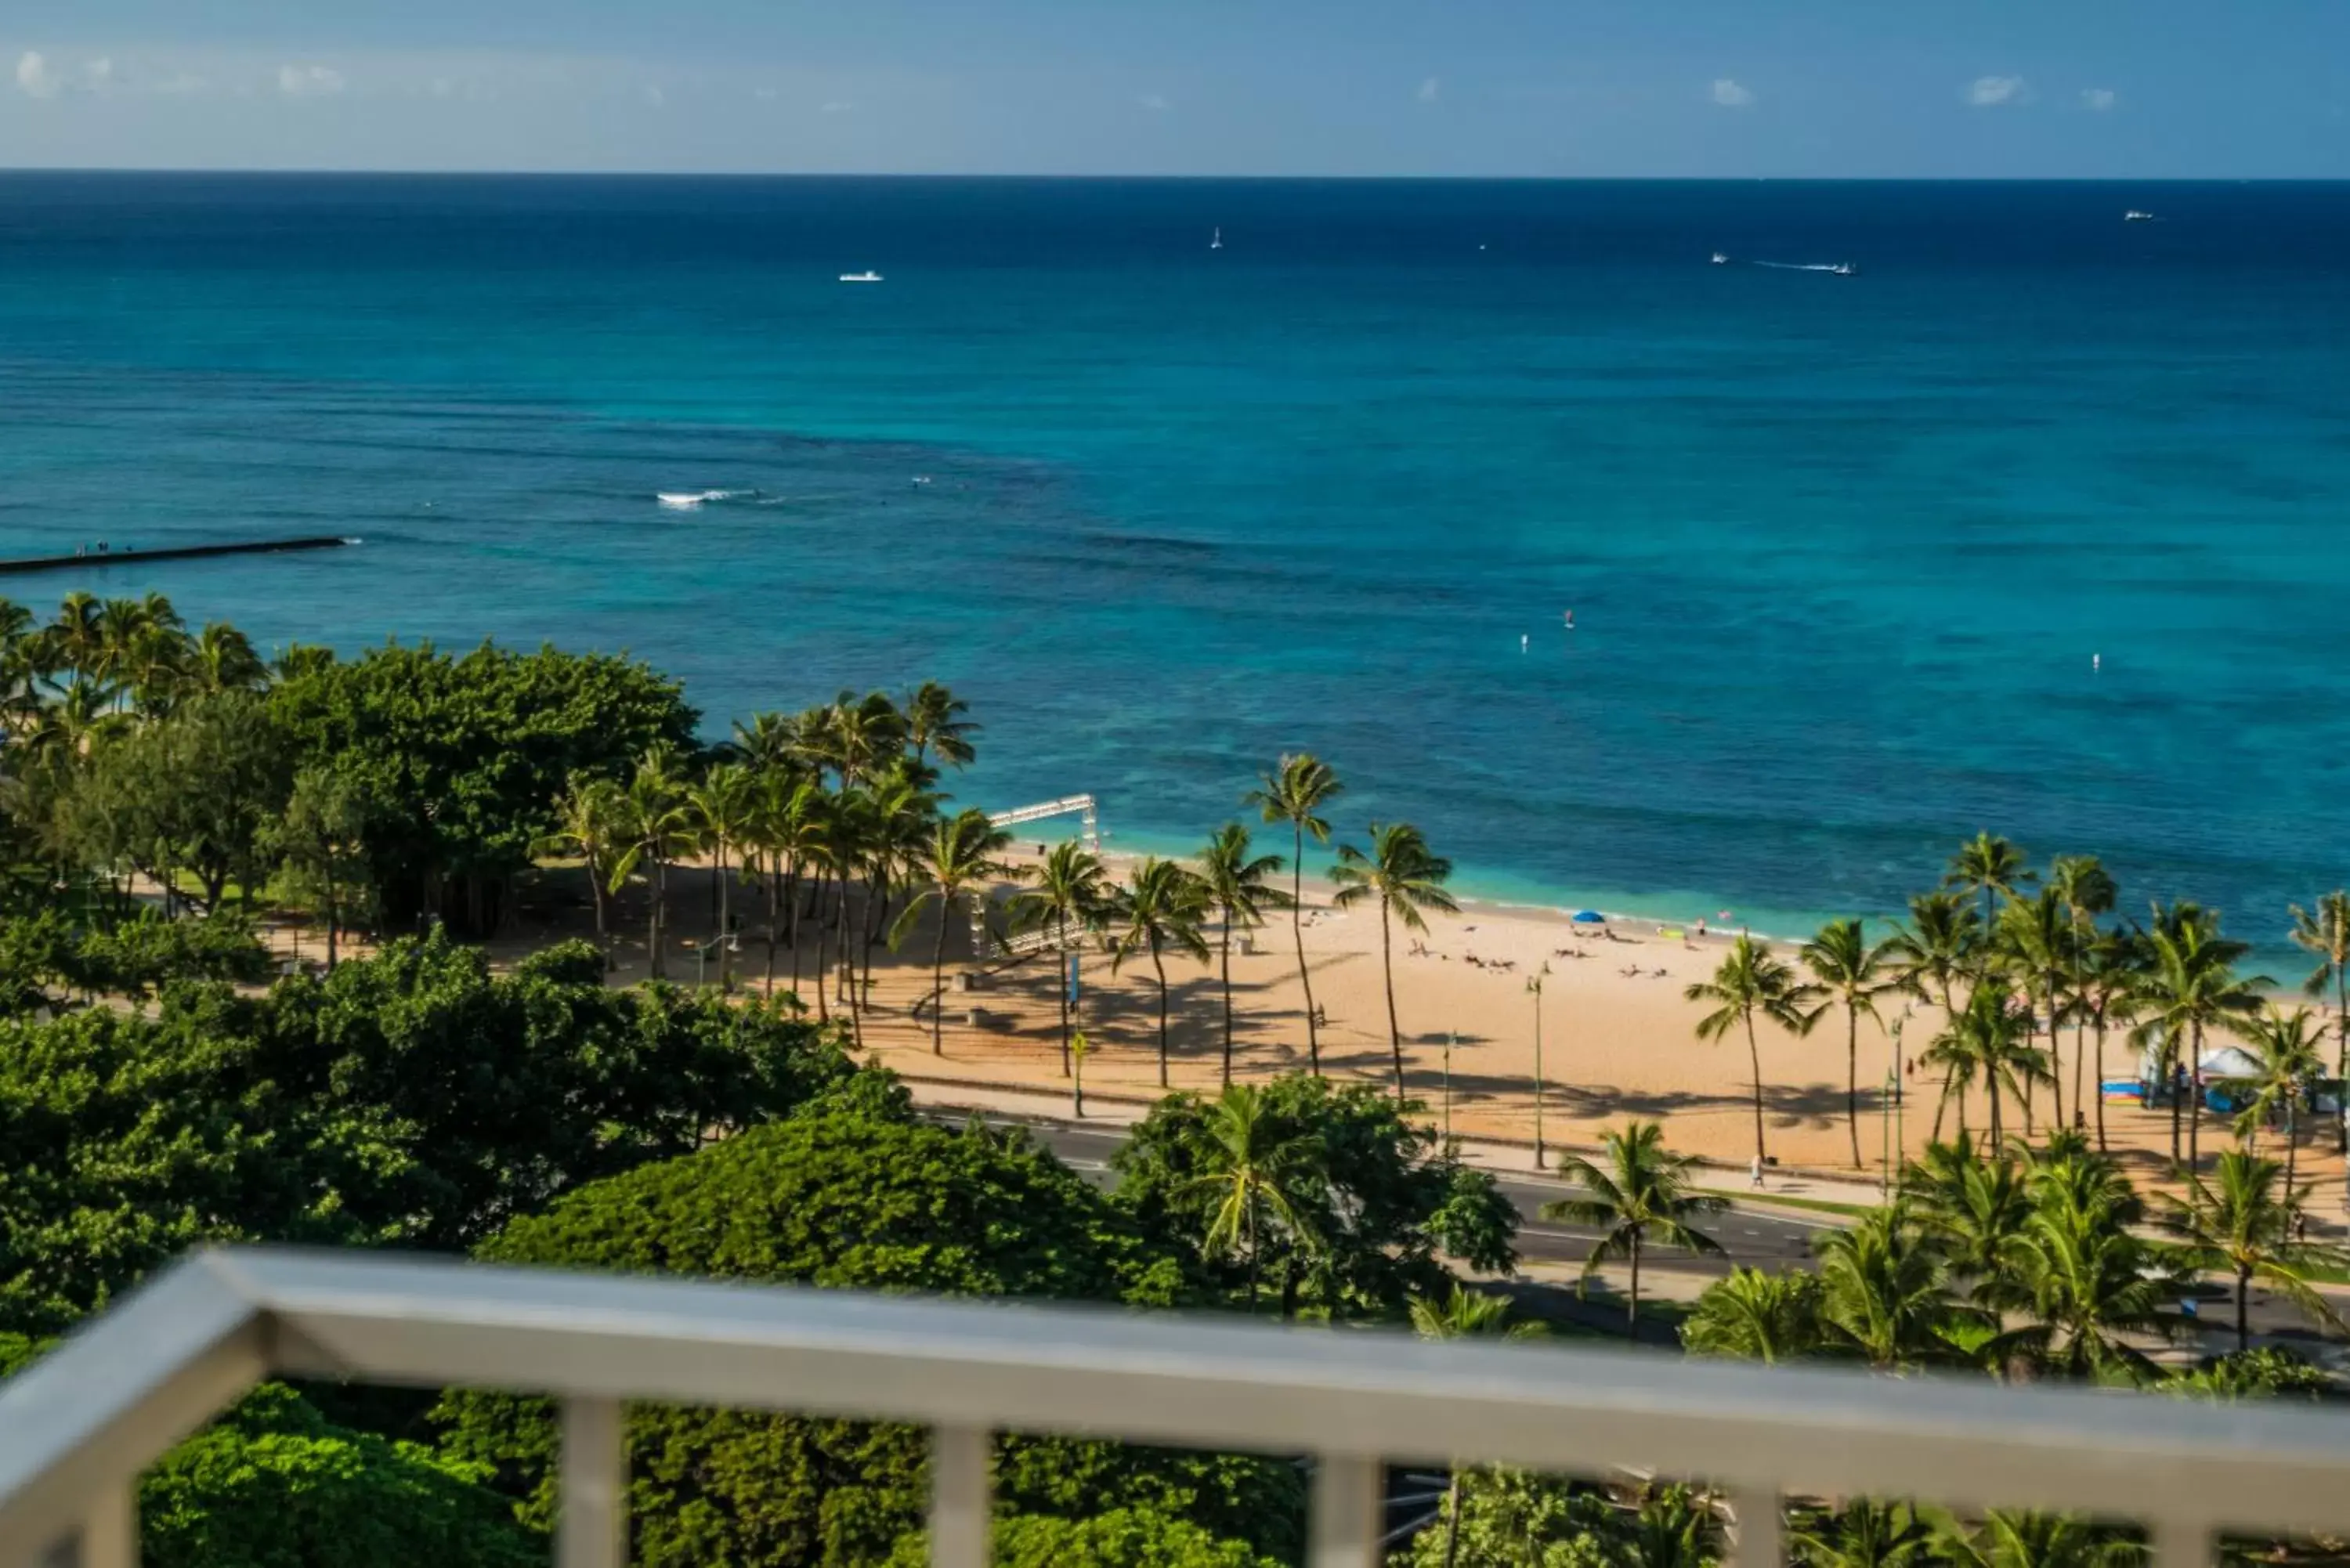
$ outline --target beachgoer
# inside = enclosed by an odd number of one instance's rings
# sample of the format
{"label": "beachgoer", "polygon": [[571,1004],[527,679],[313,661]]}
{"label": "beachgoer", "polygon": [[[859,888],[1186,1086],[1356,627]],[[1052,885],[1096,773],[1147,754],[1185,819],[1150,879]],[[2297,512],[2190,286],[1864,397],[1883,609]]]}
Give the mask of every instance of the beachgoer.
{"label": "beachgoer", "polygon": [[2101,672],[2101,653],[2093,653],[2093,674]]}
{"label": "beachgoer", "polygon": [[1762,1189],[1764,1186],[1762,1158],[1759,1154],[1750,1159],[1750,1184],[1755,1189]]}
{"label": "beachgoer", "polygon": [[1530,636],[1526,634],[1522,634],[1521,640],[1521,648],[1522,653],[1527,651],[1530,646]]}
{"label": "beachgoer", "polygon": [[1707,935],[1706,922],[1702,917],[1695,921],[1695,935],[1701,940]]}
{"label": "beachgoer", "polygon": [[1575,615],[1572,608],[1568,608],[1564,612],[1563,622],[1564,628],[1569,630],[1575,629]]}

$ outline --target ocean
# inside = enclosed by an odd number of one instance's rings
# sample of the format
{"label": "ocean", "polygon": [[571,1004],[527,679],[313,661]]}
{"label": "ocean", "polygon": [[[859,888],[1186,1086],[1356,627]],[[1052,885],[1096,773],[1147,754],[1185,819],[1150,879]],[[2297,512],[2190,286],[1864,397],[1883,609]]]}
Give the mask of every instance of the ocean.
{"label": "ocean", "polygon": [[1287,749],[1321,753],[1347,783],[1336,823],[1414,820],[1477,896],[1803,931],[1829,914],[1894,911],[1977,828],[2107,860],[2128,908],[2192,896],[2273,950],[2292,903],[2350,880],[2344,614],[2350,556],[2350,185],[582,179],[0,174],[0,556],[329,533],[364,541],[348,551],[84,570],[0,584],[44,613],[66,590],[169,593],[192,620],[230,619],[267,646],[426,639],[626,649],[683,679],[714,736],[743,714],[936,677],[969,699],[985,728],[957,798],[993,808],[1091,790],[1118,848],[1185,849],[1233,815],[1257,771]]}

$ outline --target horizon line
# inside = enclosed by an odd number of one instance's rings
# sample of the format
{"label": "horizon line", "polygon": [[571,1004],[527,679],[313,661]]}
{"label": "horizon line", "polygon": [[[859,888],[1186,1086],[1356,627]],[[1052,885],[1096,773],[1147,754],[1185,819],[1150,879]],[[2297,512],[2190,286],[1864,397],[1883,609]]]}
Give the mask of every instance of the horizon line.
{"label": "horizon line", "polygon": [[1233,182],[1273,183],[1559,184],[1600,183],[1702,184],[2198,185],[2350,185],[2350,175],[2142,175],[2113,174],[2034,175],[1865,174],[1752,175],[1727,174],[1451,174],[1295,172],[1291,173],[868,171],[769,171],[577,169],[454,169],[451,168],[117,165],[0,165],[0,176],[189,176],[268,179],[324,178],[494,180],[497,179],[772,181],[1110,182],[1139,183]]}

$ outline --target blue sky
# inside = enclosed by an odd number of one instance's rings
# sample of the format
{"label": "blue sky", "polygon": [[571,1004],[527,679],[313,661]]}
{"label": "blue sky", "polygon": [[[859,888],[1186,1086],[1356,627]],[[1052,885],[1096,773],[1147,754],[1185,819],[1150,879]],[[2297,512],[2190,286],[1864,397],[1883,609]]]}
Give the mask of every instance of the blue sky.
{"label": "blue sky", "polygon": [[2229,7],[2203,0],[39,0],[0,5],[0,166],[940,172],[1858,177],[2350,177],[2350,2],[2291,0]]}

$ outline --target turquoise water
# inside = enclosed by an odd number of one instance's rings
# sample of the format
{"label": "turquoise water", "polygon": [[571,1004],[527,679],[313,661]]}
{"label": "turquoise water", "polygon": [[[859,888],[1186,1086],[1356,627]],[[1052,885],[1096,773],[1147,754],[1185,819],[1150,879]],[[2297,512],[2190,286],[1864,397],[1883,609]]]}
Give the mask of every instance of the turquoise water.
{"label": "turquoise water", "polygon": [[[327,532],[362,537],[358,550],[20,580],[24,597],[156,589],[270,642],[432,637],[625,648],[684,678],[715,731],[747,711],[937,676],[969,696],[988,728],[962,795],[991,806],[1090,788],[1121,845],[1186,846],[1227,816],[1256,769],[1285,748],[1318,751],[1351,783],[1342,818],[1411,817],[1488,896],[1800,927],[1826,912],[1889,909],[1977,827],[2108,858],[2130,898],[2195,895],[2272,940],[2287,905],[2350,877],[2342,606],[2350,583],[2350,186],[497,180],[0,175],[0,553]],[[1752,264],[1854,262],[1852,277]],[[739,492],[680,511],[657,493]]]}

